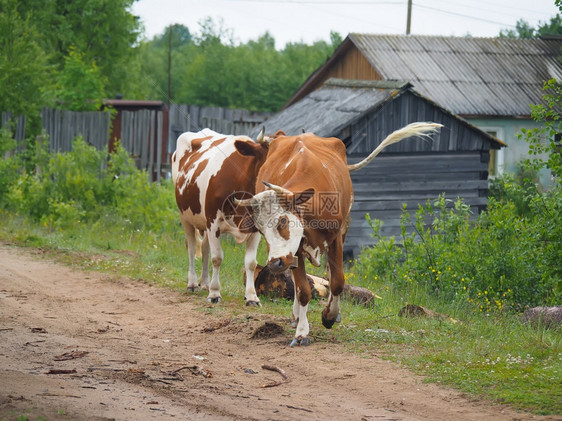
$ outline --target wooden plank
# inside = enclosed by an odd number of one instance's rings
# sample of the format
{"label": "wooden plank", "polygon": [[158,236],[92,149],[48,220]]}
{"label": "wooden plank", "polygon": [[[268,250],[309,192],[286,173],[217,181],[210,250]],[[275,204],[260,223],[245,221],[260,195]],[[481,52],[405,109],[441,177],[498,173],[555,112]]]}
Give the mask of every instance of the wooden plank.
{"label": "wooden plank", "polygon": [[[369,201],[359,202],[355,201],[352,208],[352,211],[359,212],[370,212],[382,210],[402,210],[404,202],[408,208],[416,209],[419,203],[424,203],[427,198],[413,199],[409,198],[406,200],[387,200]],[[465,202],[471,206],[487,206],[487,197],[471,197],[469,198],[465,198]]]}
{"label": "wooden plank", "polygon": [[159,128],[157,136],[156,149],[156,181],[160,182],[162,167],[162,140],[163,142],[162,134],[162,130],[161,130],[163,122],[163,113],[159,110],[156,117],[157,119],[157,128]]}
{"label": "wooden plank", "polygon": [[475,179],[473,180],[449,180],[418,180],[406,181],[384,182],[379,182],[375,181],[371,182],[354,183],[353,187],[354,193],[356,197],[366,193],[372,196],[378,193],[387,192],[408,192],[431,191],[447,191],[454,190],[458,191],[484,189],[488,189],[488,181]]}

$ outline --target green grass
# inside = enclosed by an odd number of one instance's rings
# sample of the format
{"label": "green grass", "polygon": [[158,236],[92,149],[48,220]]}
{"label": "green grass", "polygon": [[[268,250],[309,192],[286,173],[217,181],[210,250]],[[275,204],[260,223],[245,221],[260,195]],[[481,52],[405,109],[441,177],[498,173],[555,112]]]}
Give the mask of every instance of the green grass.
{"label": "green grass", "polygon": [[[378,280],[356,279],[351,266],[347,271],[350,284],[368,287],[382,297],[373,307],[367,308],[344,301],[342,305],[342,322],[331,330],[323,329],[320,319],[321,304],[314,300],[309,307],[312,339],[317,342],[336,342],[345,344],[351,352],[378,356],[398,362],[424,377],[426,381],[452,386],[473,396],[485,398],[495,403],[507,403],[516,408],[539,414],[562,414],[562,329],[534,328],[520,322],[518,315],[505,312],[486,314],[471,307],[439,301],[414,284],[409,290],[399,289]],[[187,260],[183,235],[179,221],[176,232],[159,235],[129,228],[121,223],[103,221],[91,226],[77,224],[70,229],[63,231],[35,224],[24,218],[0,210],[0,238],[27,247],[40,247],[65,264],[145,281],[182,292],[186,286]],[[249,309],[243,306],[243,247],[226,238],[222,241],[225,257],[221,272],[223,303],[212,311],[233,316],[255,312],[290,317],[292,303],[281,299],[262,298],[263,308]],[[419,304],[450,316],[456,320],[441,320],[398,317],[398,311],[407,303]],[[267,254],[261,245],[258,259],[262,264]],[[202,300],[206,293],[200,292]]]}

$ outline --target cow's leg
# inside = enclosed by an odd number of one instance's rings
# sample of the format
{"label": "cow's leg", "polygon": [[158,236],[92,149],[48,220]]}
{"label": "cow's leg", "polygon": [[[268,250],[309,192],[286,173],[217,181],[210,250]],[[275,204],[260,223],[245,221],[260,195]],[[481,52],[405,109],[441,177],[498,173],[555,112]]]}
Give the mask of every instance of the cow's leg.
{"label": "cow's leg", "polygon": [[257,232],[250,235],[247,240],[246,243],[245,264],[246,280],[245,301],[247,306],[262,306],[255,290],[254,274],[257,263],[256,257],[259,243],[261,236],[259,232]]}
{"label": "cow's leg", "polygon": [[343,241],[341,236],[338,236],[328,248],[327,257],[329,269],[330,294],[327,306],[322,310],[322,323],[327,328],[331,328],[336,321],[340,321],[341,318],[339,305],[340,297],[344,287],[345,281],[343,270]]}
{"label": "cow's leg", "polygon": [[305,346],[310,344],[310,339],[308,338],[309,330],[309,325],[307,317],[308,306],[311,296],[311,290],[310,285],[306,277],[305,264],[304,257],[298,255],[298,267],[291,270],[291,275],[294,283],[295,297],[293,308],[293,317],[296,324],[296,329],[295,336],[290,345],[292,347],[298,344]]}
{"label": "cow's leg", "polygon": [[207,236],[211,253],[211,260],[213,269],[209,289],[209,294],[207,300],[210,303],[218,303],[221,299],[219,274],[220,276],[220,268],[223,258],[223,252],[220,240],[220,230],[212,224],[210,229],[207,232]]}
{"label": "cow's leg", "polygon": [[209,290],[210,286],[209,269],[209,265],[210,249],[207,230],[204,235],[201,241],[201,247],[202,269],[201,277],[199,280],[199,284],[202,289]]}
{"label": "cow's leg", "polygon": [[190,224],[182,219],[182,223],[184,230],[189,263],[188,275],[187,292],[196,292],[198,288],[197,274],[195,270],[196,237],[195,239],[196,232],[195,228]]}

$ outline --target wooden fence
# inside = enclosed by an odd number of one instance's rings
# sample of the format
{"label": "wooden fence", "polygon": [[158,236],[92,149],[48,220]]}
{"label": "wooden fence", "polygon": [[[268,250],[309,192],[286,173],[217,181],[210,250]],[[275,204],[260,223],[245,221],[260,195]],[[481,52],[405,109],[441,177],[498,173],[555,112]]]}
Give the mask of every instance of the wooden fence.
{"label": "wooden fence", "polygon": [[1,112],[1,128],[7,128],[13,133],[13,137],[16,141],[16,147],[14,151],[7,151],[5,154],[5,158],[12,156],[16,152],[21,152],[25,147],[25,136],[26,120],[26,116],[22,115],[18,116],[13,116],[13,114],[9,112]]}
{"label": "wooden fence", "polygon": [[72,146],[72,141],[78,136],[82,136],[87,143],[101,150],[108,144],[111,120],[110,122],[110,111],[100,112],[77,112],[47,108],[43,108],[41,112],[42,127],[50,138],[50,152],[67,152],[71,150]]}
{"label": "wooden fence", "polygon": [[[172,104],[169,109],[164,107],[160,110],[141,109],[133,111],[121,110],[118,133],[114,134],[136,162],[138,168],[146,170],[153,181],[168,176],[170,158],[175,148],[177,136],[186,131],[198,131],[206,127],[222,133],[241,135],[248,135],[254,127],[261,124],[271,114],[228,109],[217,107],[204,107],[189,105]],[[82,136],[86,142],[101,150],[112,145],[113,141],[110,137],[112,121],[110,111],[88,112],[77,112],[47,108],[43,108],[41,112],[42,127],[49,138],[49,151],[54,152],[66,152],[72,149],[72,140],[78,136]],[[6,126],[11,119],[13,121],[11,129],[17,142],[16,152],[25,149],[25,133],[26,119],[24,115],[14,118],[9,112],[2,112],[2,127]]]}
{"label": "wooden fence", "polygon": [[263,123],[273,113],[267,113],[251,112],[247,110],[233,109],[229,109],[218,107],[202,107],[193,105],[173,104],[169,108],[170,146],[175,149],[175,141],[180,134],[187,131],[198,131],[204,128],[209,128],[220,133],[225,133],[237,135],[249,135],[253,128]]}
{"label": "wooden fence", "polygon": [[145,109],[136,111],[122,111],[121,120],[121,144],[129,153],[135,161],[138,168],[145,169],[152,180],[159,181],[162,176],[166,177],[166,173],[169,165],[169,159],[163,152],[167,147],[167,139],[164,139],[162,131],[163,123],[163,111],[158,111]]}

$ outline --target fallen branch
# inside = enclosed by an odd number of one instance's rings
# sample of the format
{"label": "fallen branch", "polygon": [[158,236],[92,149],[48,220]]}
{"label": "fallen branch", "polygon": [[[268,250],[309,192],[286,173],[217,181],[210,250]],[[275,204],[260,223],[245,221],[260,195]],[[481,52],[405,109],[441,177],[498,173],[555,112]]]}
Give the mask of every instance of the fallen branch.
{"label": "fallen branch", "polygon": [[105,367],[90,367],[86,370],[89,372],[96,371],[102,371],[119,372],[126,371],[125,369],[121,369]]}
{"label": "fallen branch", "polygon": [[56,361],[62,361],[75,359],[83,357],[89,353],[88,351],[73,351],[71,352],[62,354],[54,357],[55,362]]}
{"label": "fallen branch", "polygon": [[201,375],[206,378],[208,378],[212,377],[212,373],[208,370],[204,369],[201,368],[196,365],[192,366],[185,366],[170,372],[166,373],[166,374],[174,376],[175,375],[179,375],[179,372],[185,369],[188,369],[194,375]]}
{"label": "fallen branch", "polygon": [[74,374],[78,372],[74,369],[51,369],[45,374]]}
{"label": "fallen branch", "polygon": [[311,412],[311,413],[314,411],[305,408],[297,407],[289,405],[285,405],[287,408],[292,409],[299,410],[307,412]]}
{"label": "fallen branch", "polygon": [[267,370],[274,371],[278,372],[283,378],[284,380],[289,381],[289,379],[284,370],[276,366],[272,366],[265,364],[261,366],[263,367],[262,368]]}
{"label": "fallen branch", "polygon": [[284,380],[285,381],[280,381],[268,383],[261,386],[263,388],[275,387],[290,381],[289,377],[287,375],[284,370],[276,366],[273,366],[265,364],[261,366],[264,369],[277,372],[281,375]]}
{"label": "fallen branch", "polygon": [[179,373],[179,372],[183,370],[188,369],[194,374],[198,374],[195,372],[200,368],[196,365],[192,365],[194,366],[184,366],[170,372],[168,373],[174,375]]}

